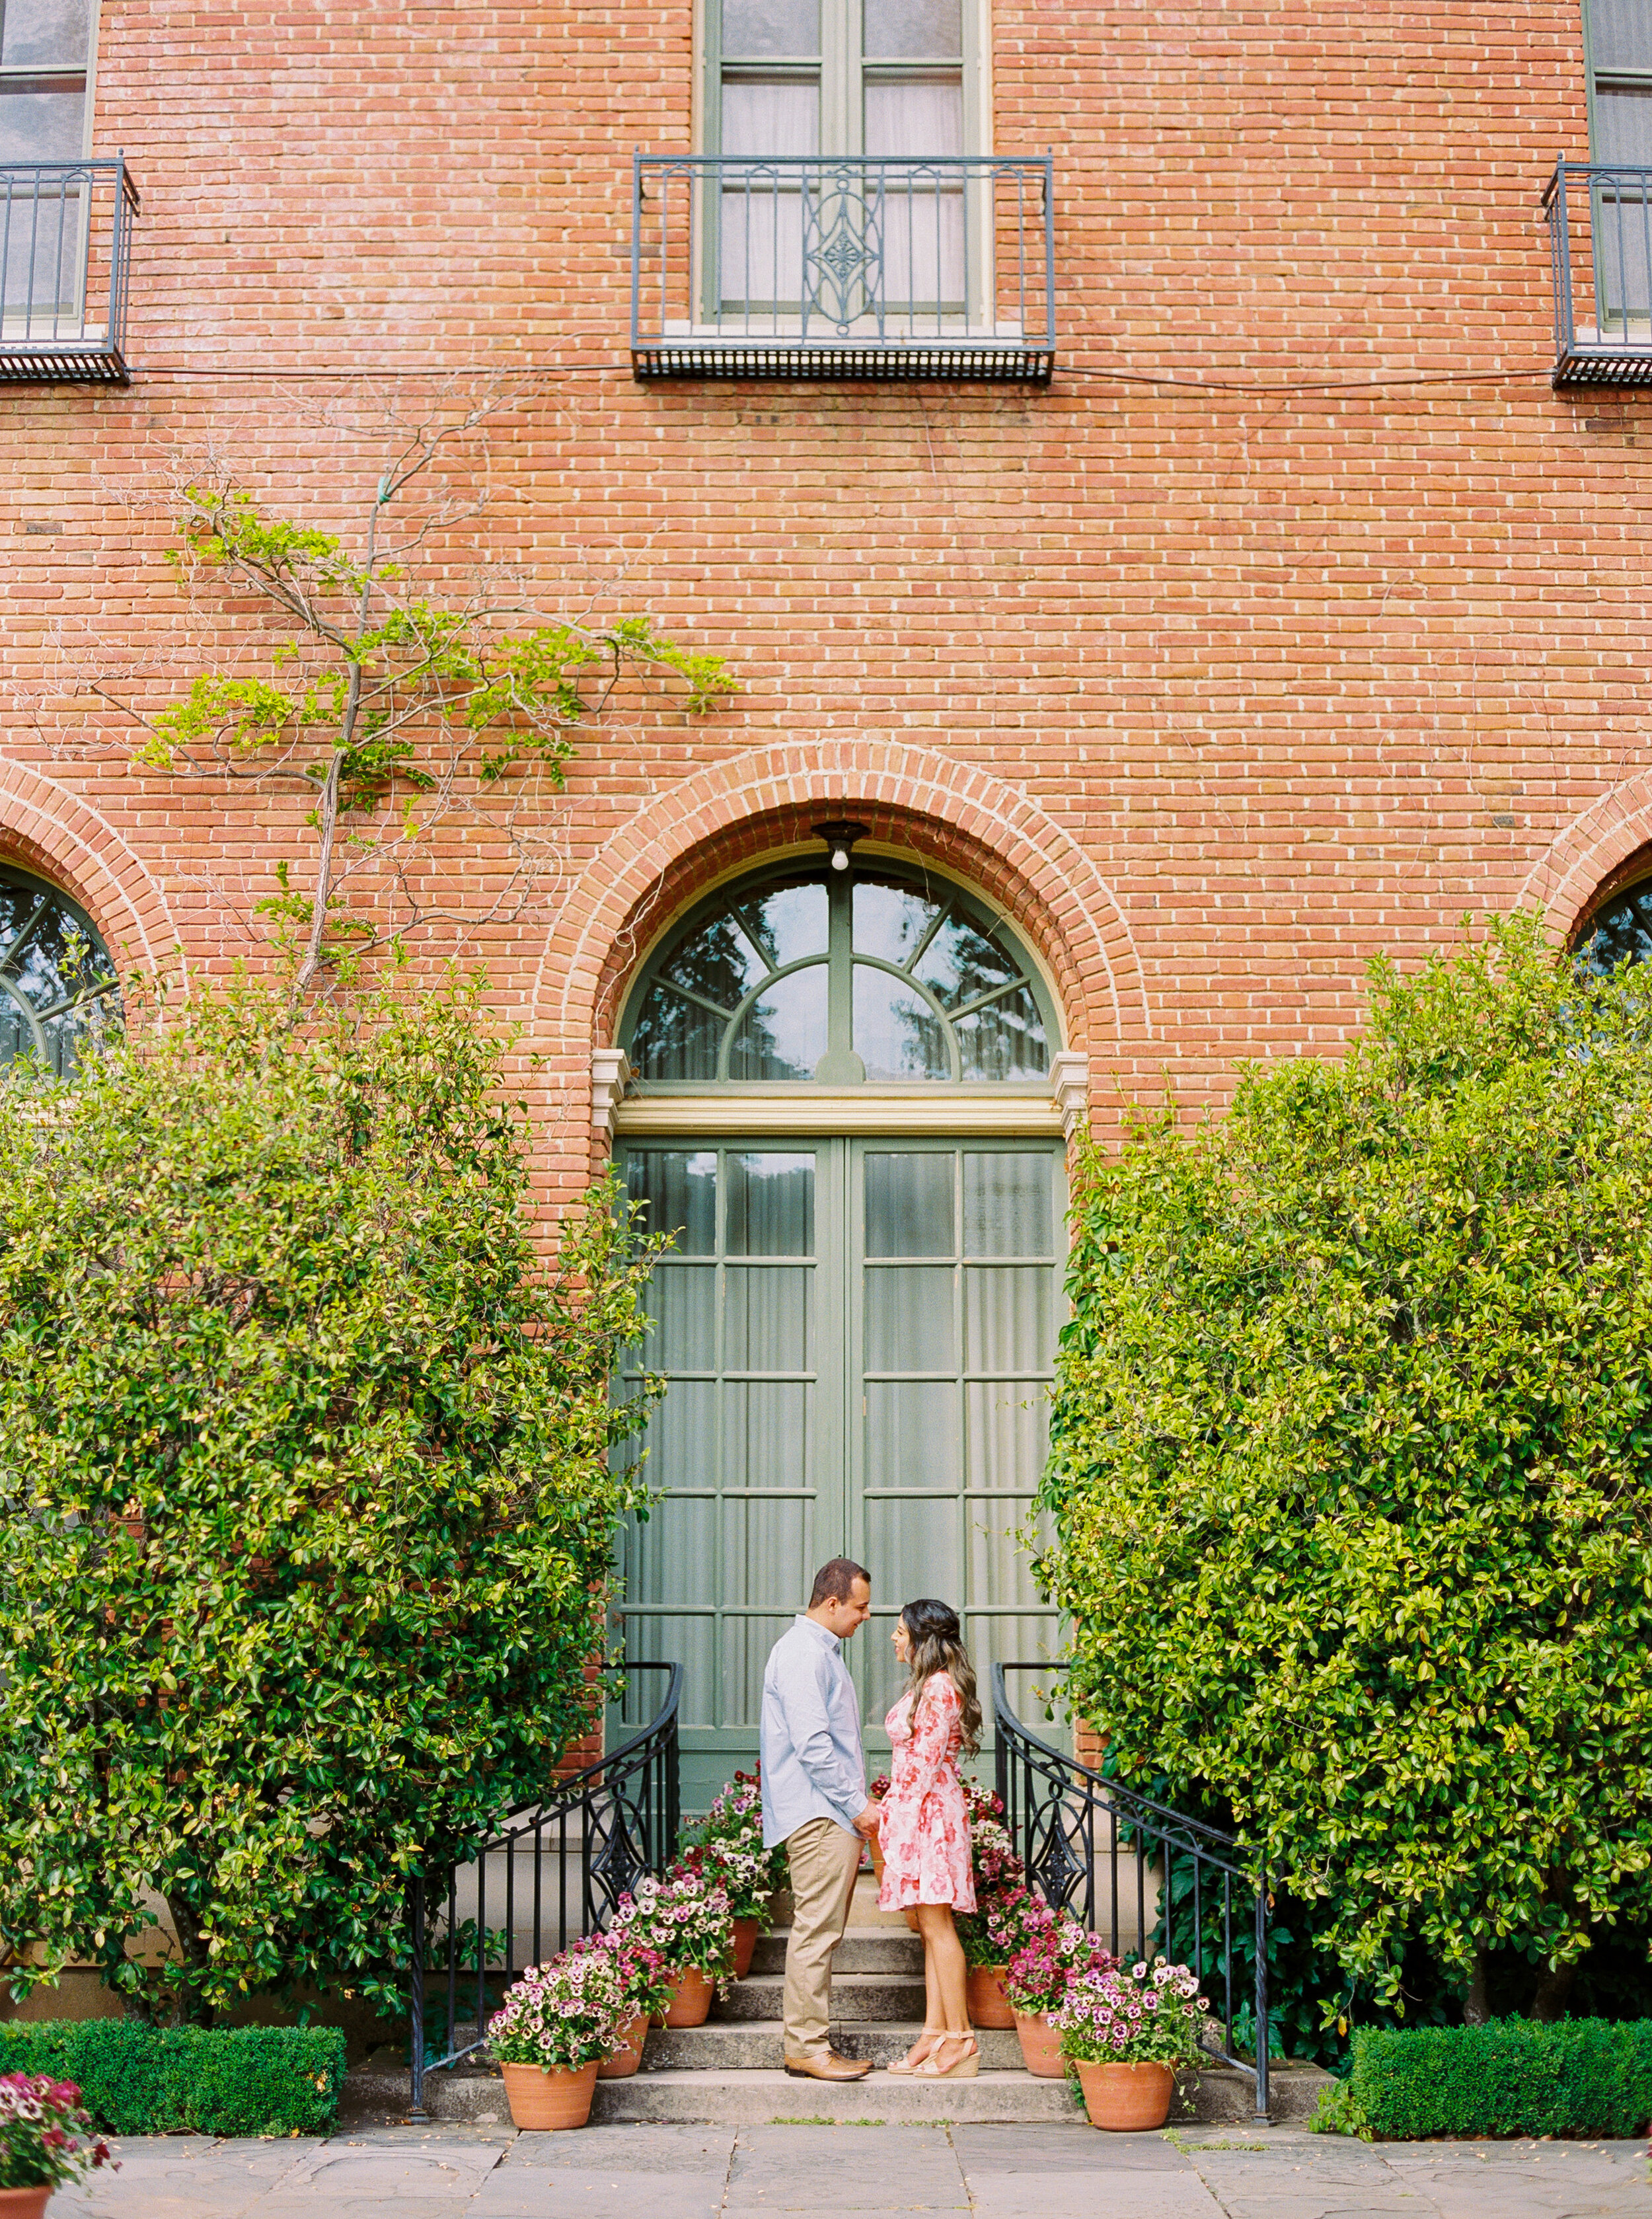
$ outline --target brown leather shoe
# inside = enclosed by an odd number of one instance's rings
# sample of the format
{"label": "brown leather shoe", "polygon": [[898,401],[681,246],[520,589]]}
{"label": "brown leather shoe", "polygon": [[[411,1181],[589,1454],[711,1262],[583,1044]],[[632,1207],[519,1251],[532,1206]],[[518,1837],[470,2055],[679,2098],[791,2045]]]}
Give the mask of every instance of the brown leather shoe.
{"label": "brown leather shoe", "polygon": [[844,2082],[859,2080],[870,2073],[870,2060],[848,2058],[829,2050],[822,2055],[786,2056],[784,2061],[786,2073],[798,2077],[808,2077],[824,2081]]}

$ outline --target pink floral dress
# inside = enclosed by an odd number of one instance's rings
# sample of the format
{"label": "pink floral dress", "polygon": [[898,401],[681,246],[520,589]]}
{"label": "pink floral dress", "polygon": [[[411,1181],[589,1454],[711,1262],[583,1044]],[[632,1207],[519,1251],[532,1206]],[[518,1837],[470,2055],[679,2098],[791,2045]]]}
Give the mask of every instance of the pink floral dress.
{"label": "pink floral dress", "polygon": [[881,1911],[900,1910],[920,1904],[945,1904],[961,1912],[975,1910],[969,1820],[956,1758],[961,1744],[960,1698],[950,1675],[938,1671],[927,1681],[919,1696],[914,1718],[911,1695],[904,1696],[885,1719],[892,1745],[891,1786],[880,1807],[879,1837],[885,1863],[878,1902]]}

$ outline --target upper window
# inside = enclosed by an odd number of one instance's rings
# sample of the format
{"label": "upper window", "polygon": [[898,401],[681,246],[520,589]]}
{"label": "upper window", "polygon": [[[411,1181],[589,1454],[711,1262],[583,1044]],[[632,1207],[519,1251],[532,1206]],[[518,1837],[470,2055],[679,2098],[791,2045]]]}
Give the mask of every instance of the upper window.
{"label": "upper window", "polygon": [[115,967],[90,919],[78,905],[49,883],[0,866],[0,1065],[31,1055],[61,1078],[71,1072],[82,1042],[119,1018]]}
{"label": "upper window", "polygon": [[708,0],[710,152],[732,157],[862,155],[891,158],[956,156],[981,151],[975,121],[978,68],[973,30],[976,0]]}
{"label": "upper window", "polygon": [[643,1079],[680,1084],[813,1082],[824,1084],[1035,1081],[1046,1072],[1056,1028],[1042,985],[1015,936],[960,891],[890,865],[835,871],[824,867],[773,873],[704,904],[651,960],[631,999],[625,1046]]}
{"label": "upper window", "polygon": [[1593,160],[1604,165],[1652,166],[1652,9],[1644,0],[1585,0],[1585,43],[1589,77],[1591,147]]}
{"label": "upper window", "polygon": [[1607,974],[1627,959],[1643,963],[1652,959],[1652,880],[1635,886],[1603,904],[1587,922],[1576,944],[1576,957],[1586,968],[1599,975]]}
{"label": "upper window", "polygon": [[705,0],[699,150],[692,154],[638,154],[633,180],[632,362],[638,376],[944,378],[1046,385],[1053,365],[1054,218],[1052,159],[991,154],[985,0]]}
{"label": "upper window", "polygon": [[88,96],[93,55],[94,0],[0,0],[0,163],[78,163],[90,152],[90,106]]}

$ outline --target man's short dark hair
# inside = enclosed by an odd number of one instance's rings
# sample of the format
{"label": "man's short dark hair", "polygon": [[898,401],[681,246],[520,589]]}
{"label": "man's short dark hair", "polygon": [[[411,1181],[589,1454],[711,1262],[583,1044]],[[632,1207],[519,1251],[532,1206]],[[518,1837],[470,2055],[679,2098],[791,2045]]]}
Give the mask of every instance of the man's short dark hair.
{"label": "man's short dark hair", "polygon": [[821,1567],[815,1576],[809,1607],[812,1610],[826,1601],[842,1602],[849,1600],[853,1585],[857,1579],[866,1582],[870,1590],[871,1576],[866,1569],[851,1559],[840,1557],[831,1560]]}

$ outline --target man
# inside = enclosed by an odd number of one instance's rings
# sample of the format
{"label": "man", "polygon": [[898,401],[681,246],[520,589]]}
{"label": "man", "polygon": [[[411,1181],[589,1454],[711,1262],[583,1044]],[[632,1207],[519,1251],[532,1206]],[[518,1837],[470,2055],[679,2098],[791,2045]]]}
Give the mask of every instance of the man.
{"label": "man", "polygon": [[786,2072],[834,2082],[860,2079],[871,2069],[868,2061],[840,2056],[829,2044],[831,1958],[844,1932],[864,1839],[876,1831],[877,1811],[866,1798],[859,1706],[841,1649],[870,1615],[870,1576],[863,1567],[840,1557],[823,1566],[816,1576],[809,1606],[771,1650],[765,1675],[761,1727],[761,1763],[765,1848],[786,1842],[794,1908],[786,1957],[784,1993],[784,2060]]}

